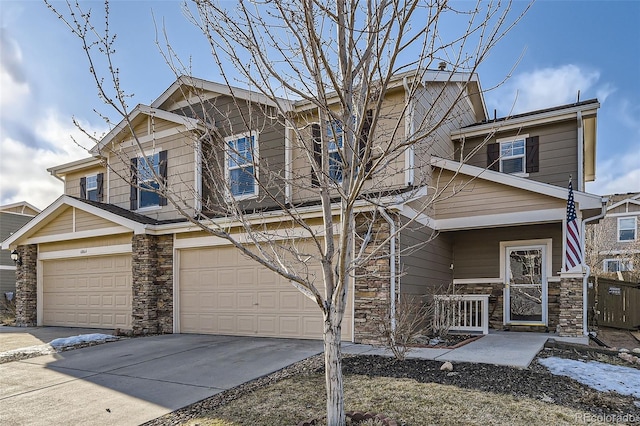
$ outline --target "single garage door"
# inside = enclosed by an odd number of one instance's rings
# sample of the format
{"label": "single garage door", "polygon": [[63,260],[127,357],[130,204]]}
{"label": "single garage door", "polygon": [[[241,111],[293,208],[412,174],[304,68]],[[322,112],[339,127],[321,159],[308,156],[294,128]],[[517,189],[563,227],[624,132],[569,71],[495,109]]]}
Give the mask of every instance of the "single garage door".
{"label": "single garage door", "polygon": [[130,254],[51,260],[43,261],[43,325],[58,326],[105,328],[109,329],[120,328],[131,329],[132,270]]}
{"label": "single garage door", "polygon": [[[180,333],[191,333],[315,339],[322,339],[322,315],[317,305],[292,286],[289,281],[252,260],[245,257],[235,247],[217,247],[211,248],[180,250],[179,289],[180,300],[179,307]],[[351,340],[352,333],[351,304],[348,304],[342,327],[342,335],[344,340]],[[317,271],[318,281],[322,275]]]}

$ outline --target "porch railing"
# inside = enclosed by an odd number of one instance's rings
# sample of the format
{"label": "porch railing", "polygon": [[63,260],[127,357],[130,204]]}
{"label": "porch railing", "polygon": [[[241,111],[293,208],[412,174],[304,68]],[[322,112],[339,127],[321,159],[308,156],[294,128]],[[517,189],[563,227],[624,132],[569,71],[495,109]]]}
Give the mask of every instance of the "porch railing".
{"label": "porch railing", "polygon": [[434,296],[435,305],[434,320],[438,329],[445,329],[458,331],[477,332],[482,332],[482,334],[488,334],[489,324],[489,295],[481,294],[483,295],[438,295]]}

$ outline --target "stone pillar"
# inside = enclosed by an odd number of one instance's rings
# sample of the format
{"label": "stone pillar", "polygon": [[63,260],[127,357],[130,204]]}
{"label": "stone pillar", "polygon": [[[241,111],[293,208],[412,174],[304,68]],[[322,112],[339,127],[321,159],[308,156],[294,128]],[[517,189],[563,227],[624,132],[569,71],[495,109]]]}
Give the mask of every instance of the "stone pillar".
{"label": "stone pillar", "polygon": [[[382,343],[382,337],[380,329],[381,322],[387,320],[384,316],[389,314],[390,298],[390,245],[388,241],[385,246],[379,249],[368,262],[357,269],[354,287],[354,340],[359,343],[378,344]],[[389,224],[378,215],[376,221],[371,228],[371,239],[364,251],[365,254],[372,254],[389,236]],[[363,238],[367,233],[371,225],[372,215],[368,214],[357,215],[356,224],[355,253],[359,253],[361,249]]]}
{"label": "stone pillar", "polygon": [[18,251],[22,264],[17,266],[16,273],[16,292],[15,296],[16,306],[16,325],[24,327],[37,325],[37,244],[18,246]]}
{"label": "stone pillar", "polygon": [[580,273],[576,274],[561,273],[559,301],[559,317],[557,329],[558,335],[562,337],[583,337],[583,274]]}
{"label": "stone pillar", "polygon": [[134,235],[132,243],[132,285],[133,289],[132,308],[132,323],[133,333],[138,335],[142,334],[171,333],[173,329],[173,304],[172,300],[173,284],[173,235],[158,236],[146,235]]}

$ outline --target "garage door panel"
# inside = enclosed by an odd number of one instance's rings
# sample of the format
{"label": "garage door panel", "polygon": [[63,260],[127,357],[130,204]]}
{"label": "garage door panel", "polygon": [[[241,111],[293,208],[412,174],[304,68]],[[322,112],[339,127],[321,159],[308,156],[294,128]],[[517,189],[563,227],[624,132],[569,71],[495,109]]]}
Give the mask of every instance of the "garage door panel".
{"label": "garage door panel", "polygon": [[68,259],[48,260],[43,262],[43,325],[106,328],[131,328],[132,285],[131,272],[131,254]]}
{"label": "garage door panel", "polygon": [[[184,249],[179,252],[180,264],[178,275],[180,297],[179,310],[180,333],[203,333],[275,337],[305,338],[320,339],[322,335],[322,316],[315,302],[306,297],[291,285],[289,281],[254,261],[241,255],[236,248],[227,246],[195,249]],[[349,305],[343,324],[343,338],[351,339],[351,323],[350,314],[352,310]],[[320,267],[309,270],[320,283],[321,278]],[[198,264],[202,259],[209,259],[206,263]],[[217,259],[217,263],[212,263],[210,259]],[[206,289],[207,297],[203,297]]]}

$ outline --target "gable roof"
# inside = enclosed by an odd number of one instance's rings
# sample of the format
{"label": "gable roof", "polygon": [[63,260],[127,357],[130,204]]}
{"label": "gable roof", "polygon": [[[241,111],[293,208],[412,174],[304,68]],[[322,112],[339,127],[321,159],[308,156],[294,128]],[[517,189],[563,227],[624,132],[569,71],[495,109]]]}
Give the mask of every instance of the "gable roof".
{"label": "gable roof", "polygon": [[631,204],[640,205],[640,193],[629,193],[625,194],[613,194],[608,196],[614,203],[607,207],[607,211],[612,210],[622,205],[627,203]]}
{"label": "gable roof", "polygon": [[279,106],[282,110],[287,111],[291,109],[292,104],[289,100],[282,98],[277,98],[277,104],[270,98],[259,92],[249,90],[210,81],[190,76],[182,75],[155,100],[151,104],[151,108],[162,108],[165,103],[172,98],[175,94],[179,94],[181,98],[184,98],[182,91],[182,86],[192,87],[198,89],[222,95],[232,96],[239,99],[258,103],[270,106]]}
{"label": "gable roof", "polygon": [[108,144],[129,126],[129,122],[134,122],[139,116],[153,116],[179,125],[183,125],[189,130],[201,129],[204,130],[204,127],[200,120],[169,112],[150,106],[139,104],[129,113],[128,120],[124,118],[89,151],[94,156],[99,155],[102,148]]}
{"label": "gable roof", "polygon": [[[31,210],[37,214],[41,212],[40,209],[25,201],[13,203],[0,206],[0,212],[5,212],[12,213],[21,214],[29,216],[35,216],[34,214],[28,213],[24,213],[25,210]],[[17,208],[23,212],[19,213],[11,211]]]}
{"label": "gable roof", "polygon": [[[497,183],[560,199],[567,200],[568,196],[568,188],[564,188],[549,184],[538,182],[533,180],[462,163],[437,157],[432,157],[431,162],[432,166]],[[601,209],[603,202],[606,202],[606,198],[601,196],[579,191],[574,191],[574,198],[577,203],[580,210]]]}

